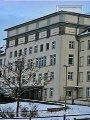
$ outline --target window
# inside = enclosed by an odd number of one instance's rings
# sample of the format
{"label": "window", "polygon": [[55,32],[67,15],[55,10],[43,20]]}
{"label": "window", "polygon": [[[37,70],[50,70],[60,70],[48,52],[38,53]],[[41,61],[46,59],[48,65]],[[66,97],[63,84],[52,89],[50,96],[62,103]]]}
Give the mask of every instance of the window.
{"label": "window", "polygon": [[12,84],[15,85],[15,77],[13,77],[12,80]]}
{"label": "window", "polygon": [[32,68],[32,59],[28,59],[28,63],[27,66],[28,68]]}
{"label": "window", "polygon": [[39,63],[39,59],[37,57],[36,59],[36,67],[38,67]]}
{"label": "window", "polygon": [[56,45],[56,44],[55,40],[53,43],[52,41],[52,49],[55,49]]}
{"label": "window", "polygon": [[50,65],[55,65],[56,63],[56,54],[52,55],[50,55]]}
{"label": "window", "polygon": [[87,64],[89,67],[90,63],[90,55],[88,56],[87,57]]}
{"label": "window", "polygon": [[90,83],[90,72],[87,72],[87,81],[89,81]]}
{"label": "window", "polygon": [[24,51],[24,55],[27,55],[27,48],[25,48]]}
{"label": "window", "polygon": [[84,41],[80,42],[80,50],[83,51],[84,49]]}
{"label": "window", "polygon": [[46,50],[49,50],[49,43],[46,43]]}
{"label": "window", "polygon": [[50,75],[51,80],[55,79],[54,78],[54,72],[51,72]]}
{"label": "window", "polygon": [[71,90],[67,90],[66,92],[66,96],[71,96]]}
{"label": "window", "polygon": [[87,91],[87,97],[90,97],[90,87],[86,89]]}
{"label": "window", "polygon": [[53,97],[53,88],[50,88],[50,97]]}
{"label": "window", "polygon": [[10,52],[10,58],[12,58],[12,52]]}
{"label": "window", "polygon": [[33,80],[35,83],[36,79],[36,73],[34,73],[33,76]]}
{"label": "window", "polygon": [[0,59],[0,66],[2,66],[2,59]]}
{"label": "window", "polygon": [[80,72],[79,75],[79,82],[82,82],[83,80],[83,72]]}
{"label": "window", "polygon": [[44,80],[48,80],[48,73],[45,73],[44,76]]}
{"label": "window", "polygon": [[72,48],[70,49],[74,48],[74,41],[69,41],[69,48]]}
{"label": "window", "polygon": [[2,71],[0,71],[0,78],[2,75]]}
{"label": "window", "polygon": [[43,50],[43,45],[44,44],[40,45],[40,52],[44,51]]}
{"label": "window", "polygon": [[69,60],[68,64],[71,65],[75,64],[74,63],[74,55],[69,54]]}
{"label": "window", "polygon": [[9,63],[8,70],[8,71],[12,71],[12,63]]}
{"label": "window", "polygon": [[47,88],[45,88],[44,91],[44,97],[47,97]]}
{"label": "window", "polygon": [[73,79],[73,72],[68,72],[68,79],[71,80]]}
{"label": "window", "polygon": [[17,51],[14,52],[14,57],[17,57]]}
{"label": "window", "polygon": [[42,80],[42,76],[41,72],[38,76],[38,81],[41,81]]}
{"label": "window", "polygon": [[29,54],[32,54],[32,47],[29,47]]}
{"label": "window", "polygon": [[81,68],[84,64],[84,56],[80,57],[80,66]]}
{"label": "window", "polygon": [[46,56],[42,57],[36,58],[36,67],[39,67],[46,66]]}
{"label": "window", "polygon": [[19,52],[19,56],[23,55],[22,54],[22,50],[20,48]]}
{"label": "window", "polygon": [[88,40],[88,50],[90,50],[90,40]]}
{"label": "window", "polygon": [[38,46],[35,46],[34,49],[34,53],[37,53],[38,51]]}

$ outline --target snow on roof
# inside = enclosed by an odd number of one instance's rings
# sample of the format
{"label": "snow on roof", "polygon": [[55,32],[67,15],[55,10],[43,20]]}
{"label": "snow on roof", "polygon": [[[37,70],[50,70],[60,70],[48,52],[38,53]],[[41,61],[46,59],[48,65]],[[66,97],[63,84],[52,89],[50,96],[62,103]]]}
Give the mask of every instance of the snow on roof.
{"label": "snow on roof", "polygon": [[86,30],[79,34],[80,35],[85,35],[90,33],[90,28],[89,26]]}

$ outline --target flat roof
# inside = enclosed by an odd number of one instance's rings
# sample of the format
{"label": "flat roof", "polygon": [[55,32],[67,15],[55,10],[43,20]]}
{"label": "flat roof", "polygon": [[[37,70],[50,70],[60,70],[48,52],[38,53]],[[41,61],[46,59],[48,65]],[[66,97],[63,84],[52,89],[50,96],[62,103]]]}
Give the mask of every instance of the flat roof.
{"label": "flat roof", "polygon": [[12,27],[11,27],[4,30],[5,31],[11,30],[25,25],[31,24],[40,20],[45,20],[43,19],[48,18],[56,15],[63,14],[75,15],[79,16],[83,16],[84,17],[85,16],[90,17],[90,15],[78,13],[65,11],[60,11],[53,13],[39,18],[26,22]]}

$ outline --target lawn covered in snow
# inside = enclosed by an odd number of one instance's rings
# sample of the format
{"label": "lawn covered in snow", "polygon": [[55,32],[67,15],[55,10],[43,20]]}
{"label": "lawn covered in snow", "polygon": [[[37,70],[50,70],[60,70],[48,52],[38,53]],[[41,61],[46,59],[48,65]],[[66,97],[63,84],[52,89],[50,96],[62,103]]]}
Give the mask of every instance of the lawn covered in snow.
{"label": "lawn covered in snow", "polygon": [[[46,112],[47,108],[59,108],[64,106],[56,105],[52,105],[37,103],[33,103],[31,104],[27,102],[22,102],[21,101],[20,106],[24,106],[29,107],[29,108],[33,106],[33,104],[36,104],[38,107],[38,116],[40,117],[44,117],[49,116],[49,117],[50,118],[32,118],[32,120],[63,120],[63,117],[62,116],[65,114],[67,115],[66,120],[73,120],[75,118],[90,118],[90,115],[81,115],[84,114],[90,114],[90,107],[88,106],[73,105],[66,105],[70,108],[66,110],[66,113],[65,112],[64,110],[56,112],[47,112],[47,110]],[[1,107],[5,108],[12,107],[12,110],[13,108],[15,112],[16,108],[16,102],[12,102],[14,103],[2,104],[0,104],[0,109]],[[50,116],[58,116],[56,117],[50,117]],[[78,116],[74,116],[75,115],[80,115]],[[73,116],[69,116],[69,115],[73,115]],[[59,115],[60,117],[58,117]]]}

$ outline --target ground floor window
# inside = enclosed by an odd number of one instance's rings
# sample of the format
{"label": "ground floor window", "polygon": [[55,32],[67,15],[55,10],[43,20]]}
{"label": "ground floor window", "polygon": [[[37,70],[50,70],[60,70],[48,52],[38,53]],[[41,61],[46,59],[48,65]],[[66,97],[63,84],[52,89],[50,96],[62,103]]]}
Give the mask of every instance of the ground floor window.
{"label": "ground floor window", "polygon": [[53,97],[53,88],[50,88],[50,97]]}
{"label": "ground floor window", "polygon": [[90,97],[90,88],[87,88],[87,97]]}
{"label": "ground floor window", "polygon": [[44,91],[44,97],[47,97],[47,88],[45,88]]}

